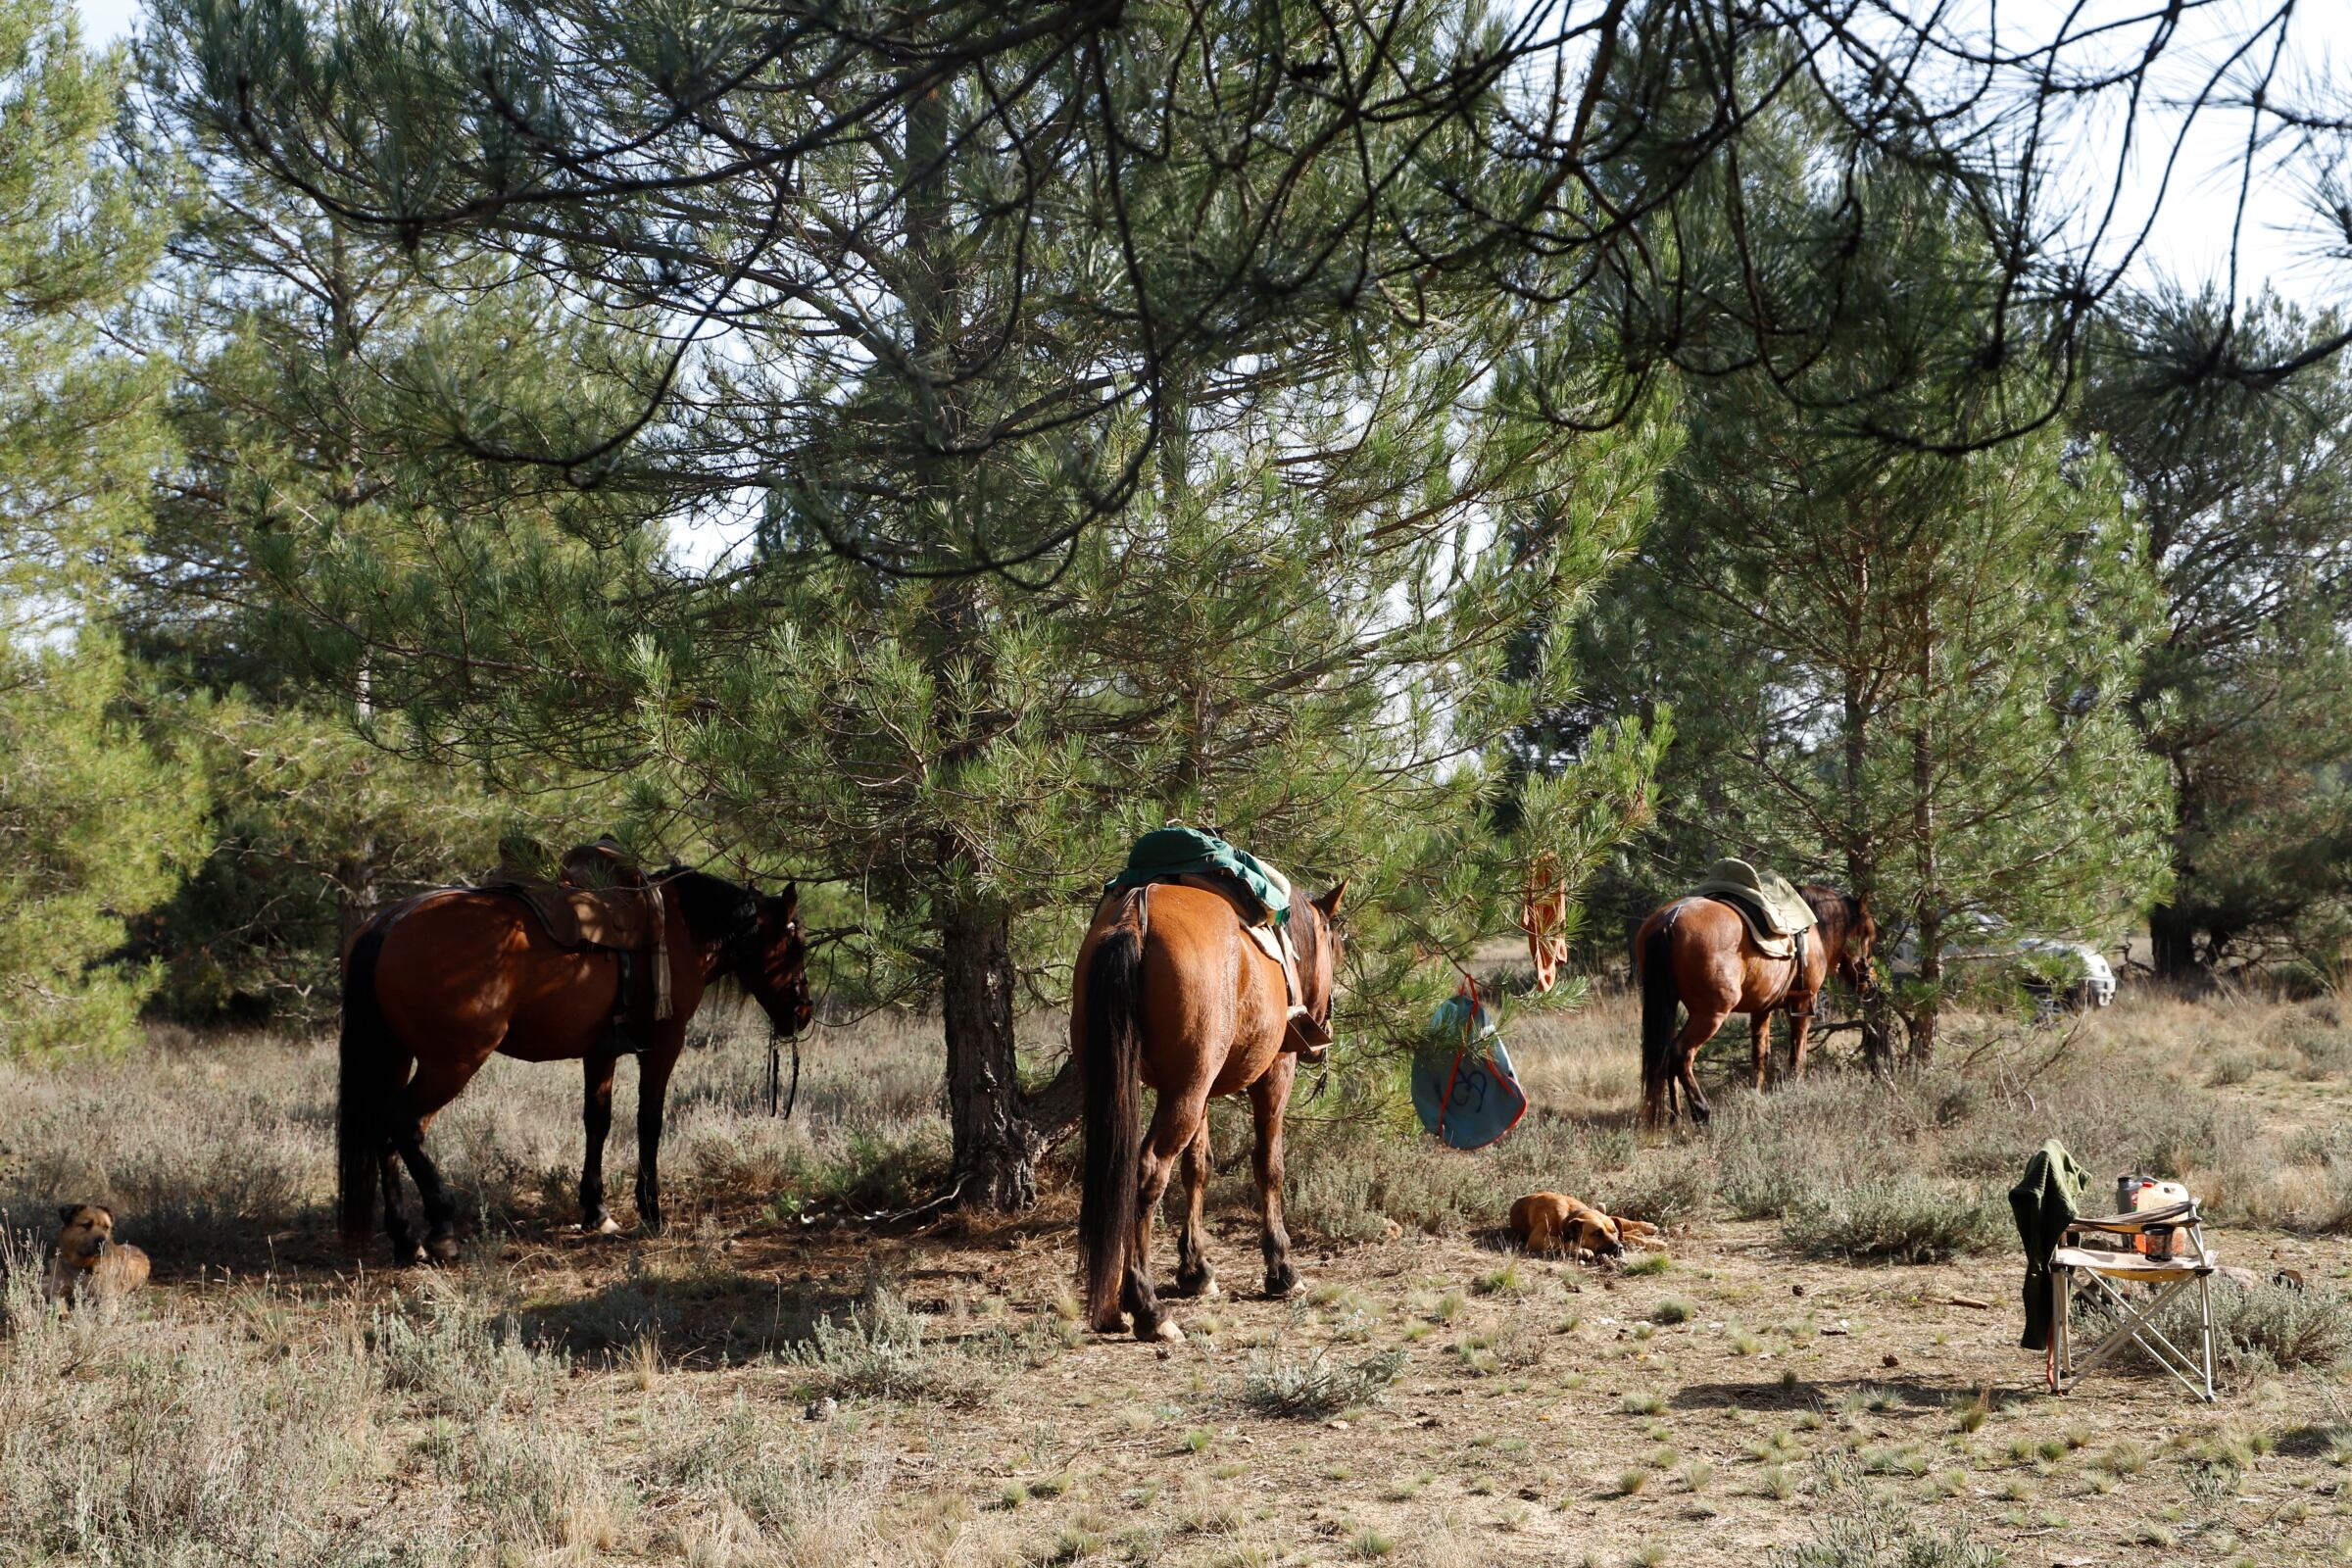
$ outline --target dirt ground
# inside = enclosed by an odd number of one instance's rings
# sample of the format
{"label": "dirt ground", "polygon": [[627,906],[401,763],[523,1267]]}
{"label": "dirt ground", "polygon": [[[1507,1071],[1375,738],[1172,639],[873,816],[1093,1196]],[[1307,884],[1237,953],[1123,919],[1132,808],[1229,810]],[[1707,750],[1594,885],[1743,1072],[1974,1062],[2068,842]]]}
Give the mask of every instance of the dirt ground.
{"label": "dirt ground", "polygon": [[[807,1193],[803,1142],[826,1156],[919,1116],[934,1090],[919,1039],[898,1083],[841,1053],[835,1067],[868,1102],[833,1103],[820,1074],[799,1127],[781,1132],[759,1111],[758,1062],[708,1052],[673,1102],[673,1232],[660,1239],[579,1235],[565,1192],[576,1163],[576,1087],[545,1069],[504,1063],[435,1135],[481,1206],[465,1261],[437,1272],[352,1272],[322,1224],[327,1053],[309,1045],[245,1059],[189,1052],[128,1069],[99,1100],[171,1108],[132,1129],[86,1117],[90,1084],[0,1072],[0,1169],[20,1226],[36,1192],[144,1192],[159,1282],[128,1313],[58,1326],[16,1301],[16,1336],[0,1339],[0,1564],[267,1562],[833,1564],[1778,1563],[1799,1568],[2352,1561],[2352,1430],[2337,1369],[2233,1374],[2212,1407],[2148,1374],[2102,1374],[2063,1400],[2041,1392],[2042,1357],[2019,1348],[2021,1260],[2007,1249],[1932,1266],[1860,1266],[1800,1255],[1778,1221],[1686,1220],[1659,1260],[1594,1266],[1518,1256],[1478,1226],[1448,1223],[1353,1244],[1302,1241],[1300,1297],[1261,1298],[1254,1215],[1220,1187],[1210,1255],[1228,1295],[1175,1303],[1188,1339],[1168,1348],[1086,1334],[1074,1319],[1073,1196],[1060,1184],[1018,1219],[886,1223]],[[2273,1010],[2208,1039],[2206,1015],[2178,1009],[2113,1025],[2107,1049],[2176,1062],[2163,1093],[2248,1109],[2254,1126],[2330,1158],[2344,1096],[2341,1026]],[[1630,1102],[1615,1022],[1526,1054],[1542,1106],[1514,1159],[1591,1137],[1651,1168],[1696,1157],[1696,1134],[1654,1145],[1603,1124]],[[2217,1227],[2223,1260],[2338,1294],[2352,1275],[2352,1240],[2333,1222]],[[877,1280],[921,1328],[881,1379],[807,1343],[811,1324],[876,1312]],[[1395,1375],[1335,1408],[1277,1414],[1268,1388],[1390,1357]],[[1494,1182],[1498,1219],[1529,1171],[1401,1142],[1371,1159]],[[148,1494],[106,1515],[108,1477],[144,1474]],[[83,1495],[93,1524],[55,1525],[59,1495]],[[2264,1043],[2305,1028],[2299,1055]]]}
{"label": "dirt ground", "polygon": [[[853,1400],[820,1417],[888,1455],[895,1490],[944,1527],[968,1514],[988,1517],[1020,1561],[1250,1562],[1753,1563],[1771,1546],[1807,1544],[1819,1459],[1847,1454],[1917,1515],[2001,1550],[2009,1563],[2304,1562],[2352,1558],[2352,1507],[2326,1444],[2327,1395],[2290,1379],[2229,1388],[2211,1408],[2148,1375],[2099,1376],[2064,1399],[2043,1392],[2041,1355],[2018,1348],[2020,1264],[2010,1255],[1943,1265],[1858,1269],[1791,1260],[1771,1224],[1702,1224],[1675,1237],[1662,1273],[1517,1258],[1489,1242],[1414,1237],[1309,1253],[1304,1297],[1278,1302],[1252,1293],[1256,1233],[1245,1216],[1219,1216],[1213,1260],[1241,1290],[1180,1309],[1189,1339],[1171,1350],[1081,1333],[1036,1367],[1006,1371],[974,1407]],[[737,1266],[822,1298],[847,1298],[880,1266],[948,1340],[1069,1312],[1069,1216],[1056,1207],[1020,1223],[956,1235],[870,1236],[834,1230],[809,1243],[749,1237],[731,1250]],[[1406,1361],[1378,1402],[1308,1421],[1255,1413],[1243,1395],[1253,1357],[1317,1352],[1351,1361],[1394,1347]],[[577,1298],[649,1262],[649,1248],[554,1238],[525,1261],[543,1298]],[[2287,1265],[2331,1285],[2352,1275],[2352,1245],[2255,1233],[2221,1237],[2226,1257],[2265,1272]],[[798,1406],[808,1386],[794,1370],[697,1369],[690,1362],[662,1374],[706,1397],[730,1390]]]}

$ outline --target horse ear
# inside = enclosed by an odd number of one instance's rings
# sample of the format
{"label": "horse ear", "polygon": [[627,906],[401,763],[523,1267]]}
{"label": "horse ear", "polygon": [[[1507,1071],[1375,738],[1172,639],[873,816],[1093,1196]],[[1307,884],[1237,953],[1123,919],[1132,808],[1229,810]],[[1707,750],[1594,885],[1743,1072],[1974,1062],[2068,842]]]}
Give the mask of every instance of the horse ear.
{"label": "horse ear", "polygon": [[797,881],[787,883],[782,891],[777,897],[788,912],[797,908],[798,899]]}
{"label": "horse ear", "polygon": [[1340,906],[1347,884],[1347,879],[1343,878],[1325,893],[1311,901],[1314,906],[1328,919],[1335,917]]}

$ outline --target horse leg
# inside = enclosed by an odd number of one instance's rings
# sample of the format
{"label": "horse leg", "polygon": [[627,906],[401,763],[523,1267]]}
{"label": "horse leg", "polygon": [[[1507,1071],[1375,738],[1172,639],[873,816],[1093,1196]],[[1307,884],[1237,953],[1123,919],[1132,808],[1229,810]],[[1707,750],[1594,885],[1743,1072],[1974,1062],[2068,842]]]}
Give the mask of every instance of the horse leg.
{"label": "horse leg", "polygon": [[377,1161],[383,1207],[382,1222],[396,1267],[408,1267],[421,1261],[423,1256],[404,1208],[400,1181],[400,1157],[393,1141],[388,1139],[378,1152]]}
{"label": "horse leg", "polygon": [[1771,1048],[1770,1022],[1771,1016],[1769,1010],[1750,1014],[1753,1086],[1759,1093],[1767,1090]]}
{"label": "horse leg", "polygon": [[1142,1154],[1137,1196],[1138,1211],[1125,1281],[1124,1303],[1132,1317],[1135,1335],[1139,1340],[1182,1341],[1182,1330],[1159,1307],[1152,1280],[1151,1256],[1152,1220],[1180,1157],[1195,1139],[1204,1108],[1204,1098],[1164,1090],[1159,1097]]}
{"label": "horse leg", "polygon": [[1265,1286],[1268,1297],[1282,1299],[1297,1293],[1300,1282],[1291,1259],[1291,1246],[1284,1218],[1282,1190],[1285,1177],[1283,1118],[1296,1074],[1296,1056],[1286,1054],[1250,1089],[1255,1133],[1254,1171],[1259,1190],[1261,1213],[1261,1243],[1265,1264]]}
{"label": "horse leg", "polygon": [[649,1235],[661,1235],[665,1225],[660,1200],[659,1155],[664,1113],[667,1083],[683,1047],[684,1031],[682,1019],[663,1025],[661,1039],[641,1056],[638,1115],[639,1149],[635,1192],[640,1227]]}
{"label": "horse leg", "polygon": [[1205,1257],[1203,1212],[1205,1190],[1212,1170],[1208,1120],[1204,1114],[1191,1143],[1186,1146],[1179,1165],[1185,1198],[1184,1216],[1178,1236],[1179,1264],[1173,1294],[1181,1297],[1215,1298],[1219,1293],[1212,1268]]}
{"label": "horse leg", "polygon": [[1716,1034],[1730,1015],[1728,1009],[1692,1010],[1678,1040],[1679,1058],[1677,1076],[1695,1124],[1703,1126],[1711,1117],[1711,1106],[1698,1084],[1695,1074],[1695,1060],[1700,1051]]}
{"label": "horse leg", "polygon": [[399,1108],[407,1101],[408,1082],[415,1070],[415,1057],[403,1052],[399,1061],[387,1064],[387,1080],[397,1086],[390,1093],[396,1110],[386,1121],[386,1135],[372,1156],[382,1200],[382,1222],[395,1266],[406,1267],[421,1261],[422,1254],[405,1207],[400,1179],[399,1129],[404,1118]]}
{"label": "horse leg", "polygon": [[619,1230],[605,1204],[604,1160],[612,1115],[612,1097],[617,1057],[609,1054],[593,1054],[583,1057],[585,1084],[583,1112],[585,1151],[579,1190],[583,1231],[610,1235]]}
{"label": "horse leg", "polygon": [[1800,1081],[1804,1075],[1810,1030],[1813,1022],[1813,1012],[1809,1009],[1803,1013],[1791,1013],[1791,1058],[1789,1076]]}
{"label": "horse leg", "polygon": [[437,1164],[424,1150],[423,1137],[437,1111],[454,1100],[478,1069],[484,1057],[422,1064],[408,1087],[406,1101],[395,1127],[394,1142],[417,1188],[426,1230],[425,1254],[438,1261],[453,1261],[459,1253],[455,1233],[455,1207]]}

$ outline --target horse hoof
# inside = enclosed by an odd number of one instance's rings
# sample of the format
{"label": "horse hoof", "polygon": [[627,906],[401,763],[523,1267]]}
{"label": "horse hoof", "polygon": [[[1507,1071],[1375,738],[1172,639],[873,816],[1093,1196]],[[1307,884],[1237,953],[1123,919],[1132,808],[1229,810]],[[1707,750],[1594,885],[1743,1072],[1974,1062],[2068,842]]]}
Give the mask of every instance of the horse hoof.
{"label": "horse hoof", "polygon": [[430,1239],[426,1247],[426,1252],[433,1261],[446,1263],[456,1261],[460,1255],[460,1245],[453,1236],[439,1235]]}
{"label": "horse hoof", "polygon": [[1154,1325],[1139,1324],[1136,1331],[1137,1338],[1148,1343],[1154,1342],[1171,1345],[1184,1343],[1186,1335],[1172,1317],[1163,1317]]}
{"label": "horse hoof", "polygon": [[417,1266],[425,1260],[423,1249],[413,1242],[395,1245],[392,1249],[392,1263],[395,1268],[408,1268]]}
{"label": "horse hoof", "polygon": [[599,1236],[612,1236],[619,1233],[622,1228],[619,1222],[610,1214],[606,1214],[593,1224],[584,1222],[580,1228],[583,1234]]}
{"label": "horse hoof", "polygon": [[1266,1282],[1266,1297],[1272,1299],[1288,1299],[1299,1296],[1305,1289],[1304,1281],[1294,1272],[1279,1276],[1269,1276]]}

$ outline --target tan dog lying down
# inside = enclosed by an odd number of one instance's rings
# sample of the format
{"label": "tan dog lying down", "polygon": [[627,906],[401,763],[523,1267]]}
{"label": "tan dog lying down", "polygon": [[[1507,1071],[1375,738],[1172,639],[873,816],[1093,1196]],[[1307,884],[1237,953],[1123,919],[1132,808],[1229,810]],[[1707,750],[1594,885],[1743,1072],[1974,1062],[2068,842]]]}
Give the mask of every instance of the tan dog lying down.
{"label": "tan dog lying down", "polygon": [[70,1204],[60,1207],[61,1231],[45,1283],[46,1294],[52,1301],[70,1305],[78,1298],[117,1299],[146,1283],[150,1270],[149,1259],[141,1249],[113,1242],[114,1212],[103,1205]]}
{"label": "tan dog lying down", "polygon": [[1620,1256],[1628,1245],[1650,1248],[1662,1247],[1657,1226],[1635,1219],[1609,1215],[1565,1195],[1547,1192],[1523,1197],[1512,1205],[1509,1222],[1511,1231],[1524,1250],[1531,1252],[1563,1252],[1579,1258]]}

